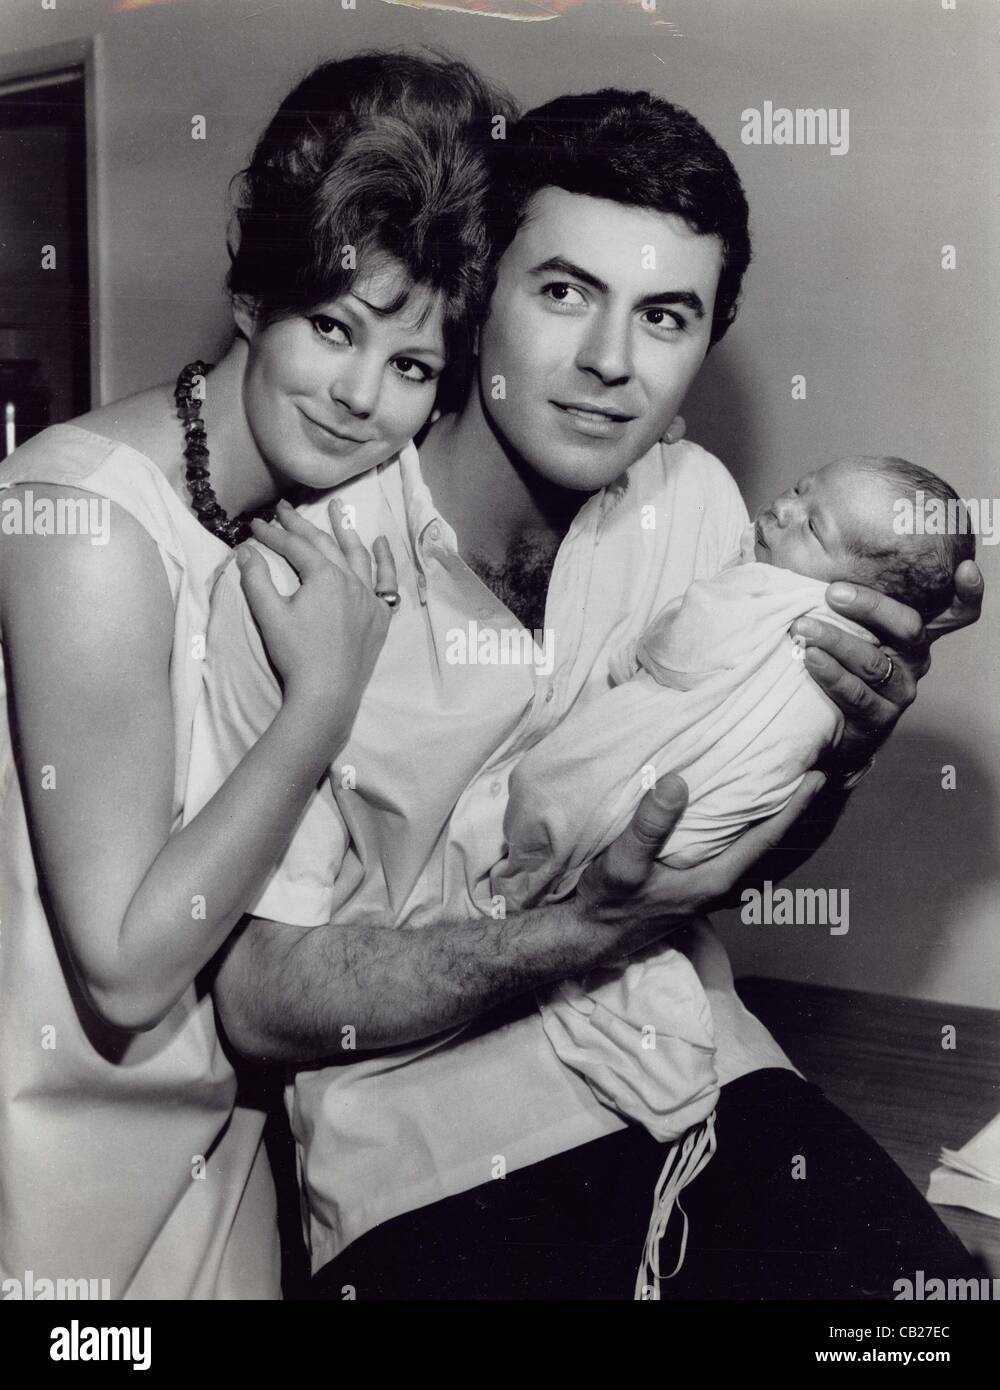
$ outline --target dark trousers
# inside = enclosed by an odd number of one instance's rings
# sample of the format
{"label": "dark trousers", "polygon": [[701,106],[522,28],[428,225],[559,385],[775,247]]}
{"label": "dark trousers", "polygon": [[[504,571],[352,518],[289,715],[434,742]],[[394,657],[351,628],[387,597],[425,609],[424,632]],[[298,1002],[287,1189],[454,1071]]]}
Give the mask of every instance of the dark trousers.
{"label": "dark trousers", "polygon": [[[755,1072],[723,1087],[716,1113],[718,1149],[708,1166],[680,1196],[691,1226],[682,1272],[660,1285],[663,1300],[892,1299],[894,1281],[924,1271],[926,1277],[978,1277],[982,1271],[889,1156],[815,1086],[782,1069]],[[358,1300],[630,1300],[665,1150],[638,1126],[629,1128],[385,1223],[363,1236],[314,1277],[307,1297],[340,1300],[351,1285]],[[661,1250],[660,1268],[667,1273],[675,1263],[680,1220],[675,1214]]]}

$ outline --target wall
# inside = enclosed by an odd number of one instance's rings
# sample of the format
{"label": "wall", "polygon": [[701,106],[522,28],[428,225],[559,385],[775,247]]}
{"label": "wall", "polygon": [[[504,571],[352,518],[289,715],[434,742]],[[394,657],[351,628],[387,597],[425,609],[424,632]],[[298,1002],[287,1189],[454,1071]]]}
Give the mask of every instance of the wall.
{"label": "wall", "polygon": [[[933,0],[661,0],[652,13],[622,0],[585,0],[548,23],[517,23],[360,0],[348,11],[336,0],[125,0],[118,6],[93,0],[6,0],[0,14],[0,55],[93,36],[97,47],[97,118],[103,391],[107,399],[175,374],[182,363],[218,348],[227,324],[222,287],[228,183],[283,91],[319,58],[367,45],[443,44],[504,82],[526,103],[610,83],[649,88],[693,109],[730,151],[744,177],[754,215],[756,253],[740,322],[704,370],[689,403],[690,433],[728,461],[753,507],[770,496],[800,467],[858,450],[900,453],[943,471],[967,497],[996,495],[998,353],[996,199],[996,81],[989,67],[997,16],[990,0],[958,0],[954,11]],[[832,841],[792,882],[851,890],[850,932],[833,938],[821,927],[747,928],[731,916],[724,926],[738,969],[983,1005],[998,1003],[998,719],[997,548],[980,547],[993,607],[979,627],[943,644],[917,701]],[[850,108],[850,150],[841,158],[820,147],[749,147],[740,141],[742,110],[774,105]],[[943,244],[957,246],[957,270],[940,269]],[[806,375],[807,400],[791,399],[791,377]],[[194,115],[207,118],[207,140],[189,138]],[[944,764],[956,766],[957,789],[941,788]]]}

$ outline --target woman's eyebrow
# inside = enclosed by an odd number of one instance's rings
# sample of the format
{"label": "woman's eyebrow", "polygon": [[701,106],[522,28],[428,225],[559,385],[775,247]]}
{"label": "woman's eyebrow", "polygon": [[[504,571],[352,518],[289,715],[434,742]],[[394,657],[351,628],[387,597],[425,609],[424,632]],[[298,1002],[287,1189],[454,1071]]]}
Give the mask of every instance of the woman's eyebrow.
{"label": "woman's eyebrow", "polygon": [[393,354],[397,356],[428,357],[435,358],[443,364],[447,359],[444,348],[427,342],[426,344],[415,344],[396,349]]}

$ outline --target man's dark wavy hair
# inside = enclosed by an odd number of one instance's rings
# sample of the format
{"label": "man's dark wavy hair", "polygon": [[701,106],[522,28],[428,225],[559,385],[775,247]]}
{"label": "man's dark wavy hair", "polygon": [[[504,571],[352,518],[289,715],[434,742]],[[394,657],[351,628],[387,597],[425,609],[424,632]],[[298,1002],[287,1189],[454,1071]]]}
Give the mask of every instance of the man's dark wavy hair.
{"label": "man's dark wavy hair", "polygon": [[712,323],[711,344],[720,341],[736,317],[741,284],[751,257],[748,204],[738,174],[726,153],[691,113],[647,92],[608,88],[592,93],[563,96],[526,113],[512,129],[498,151],[501,173],[494,216],[500,249],[507,247],[524,221],[531,197],[548,186],[681,217],[697,232],[718,237],[724,256]]}
{"label": "man's dark wavy hair", "polygon": [[[495,257],[490,212],[494,117],[514,118],[513,102],[467,65],[444,55],[371,51],[318,66],[285,98],[240,175],[236,215],[238,236],[230,246],[231,265],[227,282],[232,296],[251,300],[262,323],[307,310],[348,291],[357,274],[388,254],[402,264],[413,286],[425,286],[443,295],[447,365],[441,388],[460,396],[469,368],[475,328],[483,308]],[[384,310],[395,313],[405,304],[408,290]],[[354,247],[354,268],[345,265],[344,247]]]}

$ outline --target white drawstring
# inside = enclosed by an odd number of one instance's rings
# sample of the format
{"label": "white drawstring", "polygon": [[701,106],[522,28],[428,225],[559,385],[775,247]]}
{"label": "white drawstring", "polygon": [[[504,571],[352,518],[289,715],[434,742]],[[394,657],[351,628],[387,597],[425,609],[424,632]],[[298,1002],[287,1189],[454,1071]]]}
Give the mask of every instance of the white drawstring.
{"label": "white drawstring", "polygon": [[[688,1232],[688,1218],[680,1203],[679,1194],[706,1166],[716,1150],[714,1110],[703,1123],[671,1146],[655,1189],[653,1207],[641,1263],[637,1275],[634,1296],[636,1300],[660,1301],[660,1278],[671,1278],[680,1270],[685,1257]],[[675,1206],[683,1218],[683,1229],[678,1260],[670,1275],[661,1275],[659,1264],[659,1247]]]}

